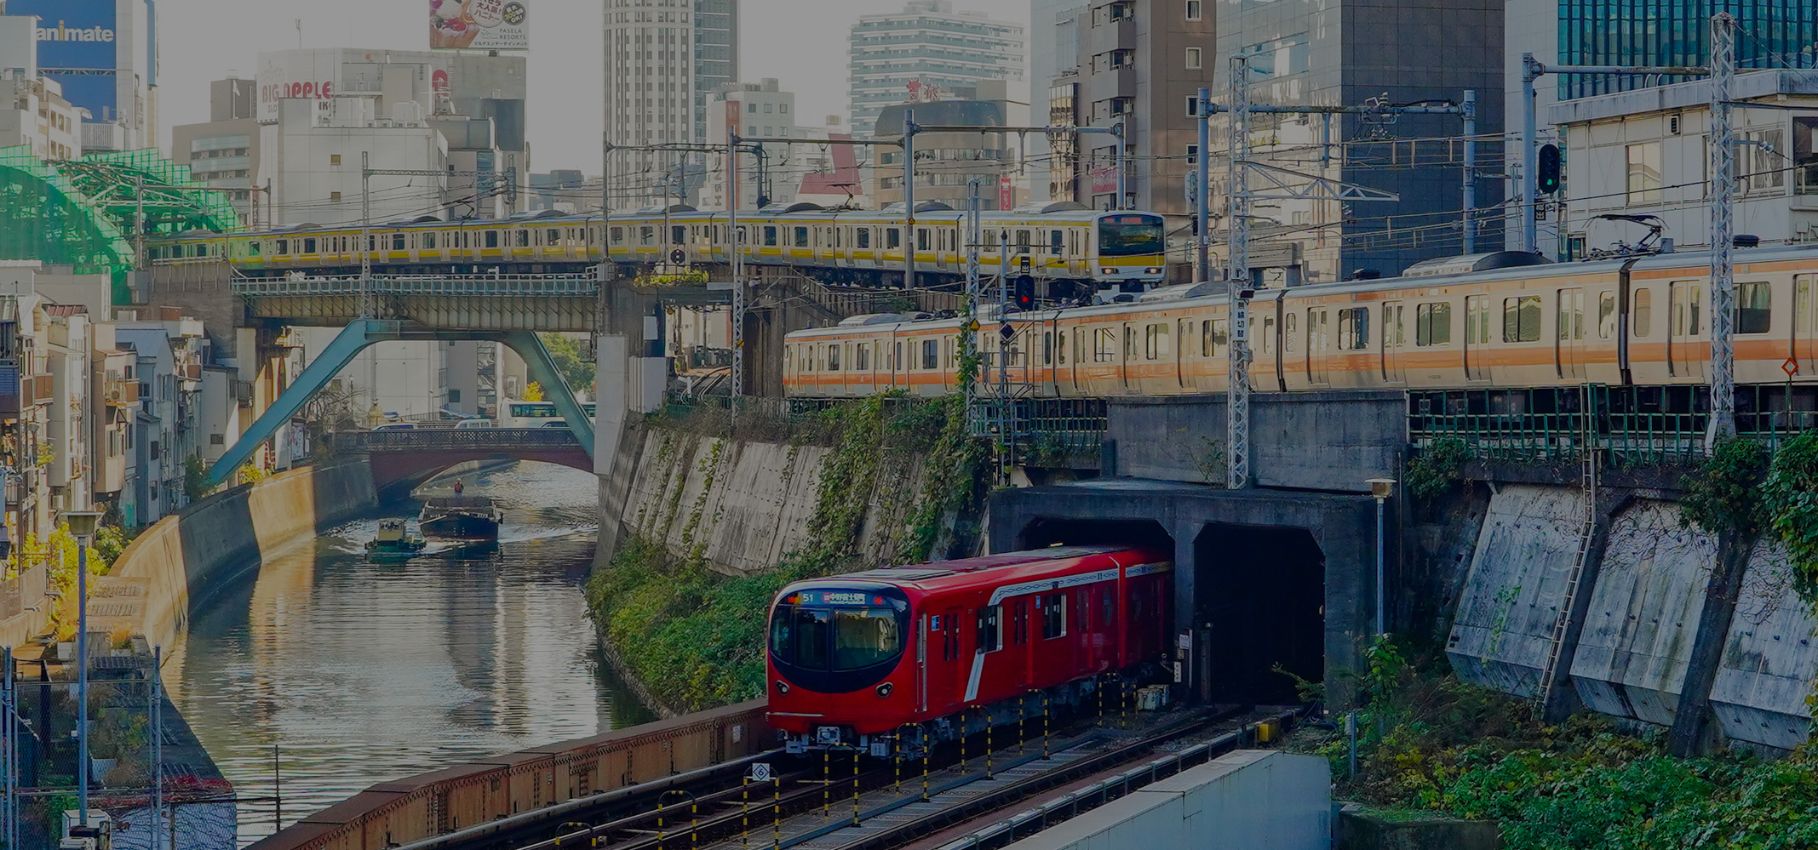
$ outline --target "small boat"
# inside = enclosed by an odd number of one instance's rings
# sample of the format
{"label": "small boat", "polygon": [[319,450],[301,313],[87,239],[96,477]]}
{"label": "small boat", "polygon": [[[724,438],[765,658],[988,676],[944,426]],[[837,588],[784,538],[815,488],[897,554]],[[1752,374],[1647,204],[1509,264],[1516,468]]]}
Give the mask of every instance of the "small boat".
{"label": "small boat", "polygon": [[431,538],[469,542],[498,540],[502,513],[493,499],[486,497],[453,496],[449,497],[433,497],[426,500],[419,518],[419,526],[423,534]]}
{"label": "small boat", "polygon": [[380,521],[378,530],[374,538],[366,543],[365,547],[368,557],[374,559],[407,559],[420,553],[427,547],[427,539],[409,534],[404,519],[385,519]]}

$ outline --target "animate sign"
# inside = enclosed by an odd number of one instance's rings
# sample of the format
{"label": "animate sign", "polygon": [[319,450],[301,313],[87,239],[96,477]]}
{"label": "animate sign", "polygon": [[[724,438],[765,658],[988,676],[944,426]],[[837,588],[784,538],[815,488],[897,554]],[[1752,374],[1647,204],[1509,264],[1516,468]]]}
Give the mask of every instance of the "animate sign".
{"label": "animate sign", "polygon": [[70,27],[65,21],[58,21],[55,26],[41,26],[36,29],[36,39],[42,43],[114,43],[116,36],[115,30],[106,26]]}

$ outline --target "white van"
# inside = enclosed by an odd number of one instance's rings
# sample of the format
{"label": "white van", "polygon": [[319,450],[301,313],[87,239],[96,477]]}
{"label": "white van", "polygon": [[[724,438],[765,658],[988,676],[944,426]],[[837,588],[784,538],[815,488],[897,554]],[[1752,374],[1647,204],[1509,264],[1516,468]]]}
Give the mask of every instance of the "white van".
{"label": "white van", "polygon": [[474,430],[493,429],[496,427],[494,421],[490,419],[478,418],[474,419],[466,419],[459,422],[455,427],[458,430]]}

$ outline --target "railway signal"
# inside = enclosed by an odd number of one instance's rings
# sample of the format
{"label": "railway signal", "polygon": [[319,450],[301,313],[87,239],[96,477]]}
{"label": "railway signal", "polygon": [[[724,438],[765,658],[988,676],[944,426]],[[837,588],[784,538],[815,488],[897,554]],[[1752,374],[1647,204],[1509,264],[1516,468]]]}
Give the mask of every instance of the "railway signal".
{"label": "railway signal", "polygon": [[1025,274],[1014,279],[1013,284],[1013,302],[1018,309],[1026,311],[1031,310],[1035,307],[1036,300],[1035,291],[1035,281],[1033,277]]}
{"label": "railway signal", "polygon": [[1539,148],[1536,176],[1536,187],[1539,193],[1545,195],[1555,194],[1561,187],[1562,161],[1561,152],[1557,145],[1549,144]]}

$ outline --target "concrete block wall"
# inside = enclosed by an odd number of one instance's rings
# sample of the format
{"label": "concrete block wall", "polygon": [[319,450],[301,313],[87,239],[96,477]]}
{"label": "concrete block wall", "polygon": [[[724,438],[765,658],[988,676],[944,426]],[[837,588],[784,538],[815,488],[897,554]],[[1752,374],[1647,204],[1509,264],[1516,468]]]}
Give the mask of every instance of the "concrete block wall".
{"label": "concrete block wall", "polygon": [[1573,686],[1582,704],[1600,713],[1666,726],[1673,723],[1683,686],[1692,643],[1699,627],[1706,589],[1718,553],[1715,540],[1680,523],[1678,505],[1668,502],[1639,499],[1614,518],[1599,578],[1595,584],[1571,672]]}
{"label": "concrete block wall", "polygon": [[1534,696],[1549,656],[1553,634],[1582,531],[1583,497],[1578,491],[1532,486],[1509,486],[1496,493],[1484,518],[1447,644],[1447,655],[1461,679],[1522,697]]}
{"label": "concrete block wall", "polygon": [[[1667,727],[1675,721],[1717,554],[1715,540],[1681,524],[1676,502],[1634,498],[1612,517],[1596,581],[1579,591],[1590,595],[1570,669],[1571,687],[1581,706],[1607,715]],[[1566,590],[1583,523],[1582,494],[1577,488],[1509,485],[1495,493],[1483,523],[1452,626],[1447,653],[1460,678],[1525,698],[1533,695],[1552,646],[1553,627]],[[1805,741],[1812,719],[1806,700],[1818,671],[1813,616],[1794,593],[1785,550],[1764,542],[1752,551],[1708,701],[1719,731],[1729,743],[1786,751]]]}

